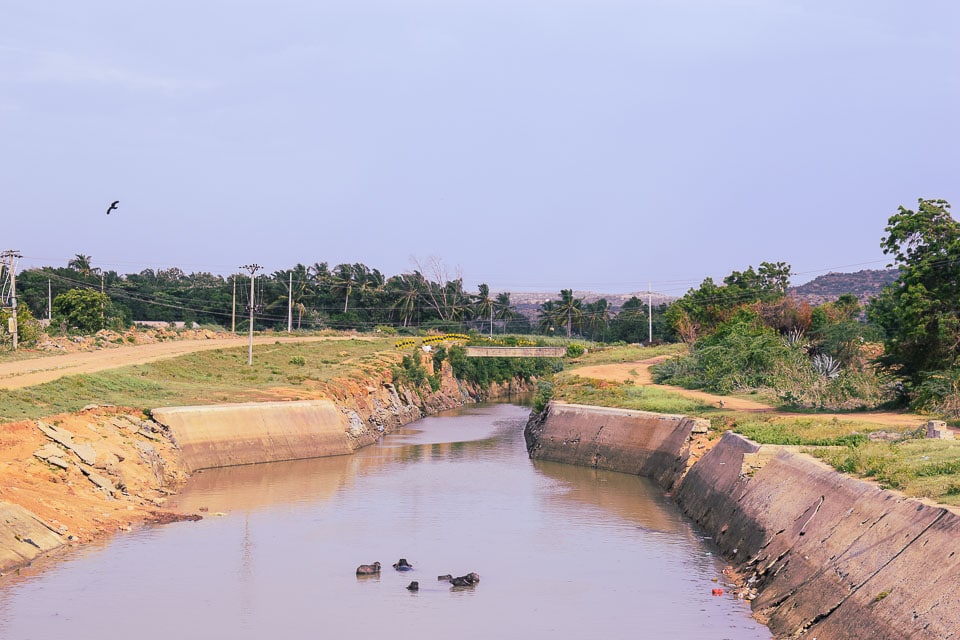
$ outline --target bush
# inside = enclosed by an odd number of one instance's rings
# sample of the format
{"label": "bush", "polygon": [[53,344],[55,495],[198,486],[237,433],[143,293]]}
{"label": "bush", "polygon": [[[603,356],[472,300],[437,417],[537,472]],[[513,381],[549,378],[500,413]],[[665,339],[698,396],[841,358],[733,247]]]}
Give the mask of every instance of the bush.
{"label": "bush", "polygon": [[292,356],[289,362],[291,365],[302,366],[306,365],[306,359],[302,356]]}
{"label": "bush", "polygon": [[585,350],[583,346],[575,343],[568,345],[566,353],[567,357],[572,358],[580,357],[584,354]]}
{"label": "bush", "polygon": [[533,410],[538,413],[542,412],[552,398],[554,389],[553,383],[544,380],[539,382],[537,386],[537,390],[533,400]]}
{"label": "bush", "polygon": [[394,382],[401,384],[407,384],[416,387],[424,383],[427,379],[428,375],[426,369],[420,361],[418,353],[404,355],[399,366],[394,366],[392,370],[393,378]]}
{"label": "bush", "polygon": [[[43,328],[39,321],[35,319],[27,306],[18,306],[17,315],[18,342],[24,344],[34,344],[43,333]],[[12,344],[12,337],[8,330],[9,322],[12,315],[10,309],[0,309],[0,342],[7,344]]]}

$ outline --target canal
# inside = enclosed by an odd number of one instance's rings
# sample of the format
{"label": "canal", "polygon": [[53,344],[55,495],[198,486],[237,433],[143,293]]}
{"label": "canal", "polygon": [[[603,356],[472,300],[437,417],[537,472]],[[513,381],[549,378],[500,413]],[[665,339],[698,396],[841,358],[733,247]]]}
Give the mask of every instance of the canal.
{"label": "canal", "polygon": [[[173,501],[181,511],[204,514],[204,520],[142,529],[70,554],[45,568],[0,585],[0,639],[41,640],[56,638],[164,640],[202,638],[232,639],[364,637],[752,639],[772,636],[750,617],[749,605],[728,594],[713,596],[724,565],[709,543],[656,486],[640,477],[528,460],[522,432],[529,408],[491,403],[420,421],[351,456],[212,470],[196,474]],[[481,575],[477,585],[457,588],[436,579],[440,574],[464,575],[471,571]],[[356,567],[377,561],[383,566],[380,576],[357,578]],[[415,569],[398,573],[390,565],[405,557]],[[411,581],[419,582],[419,592],[406,589]]]}

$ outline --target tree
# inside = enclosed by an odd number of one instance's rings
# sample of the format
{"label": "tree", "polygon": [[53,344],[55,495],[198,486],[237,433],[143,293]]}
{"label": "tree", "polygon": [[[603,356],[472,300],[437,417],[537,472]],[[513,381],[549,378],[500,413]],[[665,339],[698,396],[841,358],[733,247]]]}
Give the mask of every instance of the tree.
{"label": "tree", "polygon": [[352,264],[339,264],[334,269],[330,278],[330,285],[332,290],[340,295],[344,301],[343,313],[347,313],[348,309],[350,295],[356,283],[356,273]]}
{"label": "tree", "polygon": [[553,334],[558,317],[556,300],[548,300],[541,304],[538,312],[536,329],[539,333],[546,334]]}
{"label": "tree", "polygon": [[68,329],[76,329],[85,333],[93,333],[106,327],[108,322],[114,318],[114,311],[109,299],[106,295],[90,289],[73,289],[57,296],[53,301],[53,308],[54,322],[64,323]]}
{"label": "tree", "polygon": [[407,273],[391,277],[387,282],[386,289],[394,299],[390,311],[396,313],[403,327],[407,327],[415,313],[418,300],[425,285],[421,273]]}
{"label": "tree", "polygon": [[564,289],[560,291],[560,300],[557,301],[556,310],[557,317],[562,320],[566,327],[566,334],[569,339],[572,334],[572,330],[575,324],[579,322],[583,314],[582,305],[582,299],[574,297],[572,289]]}
{"label": "tree", "polygon": [[611,318],[611,311],[608,302],[605,298],[601,298],[594,302],[584,305],[583,312],[583,316],[590,339],[605,342],[607,331]]}
{"label": "tree", "polygon": [[707,333],[731,317],[741,306],[758,302],[770,303],[779,300],[785,295],[789,282],[791,266],[782,262],[762,262],[757,271],[751,266],[742,272],[734,271],[723,280],[723,285],[718,285],[709,277],[704,280],[698,289],[691,289],[686,295],[671,306],[669,313],[672,328],[687,341],[695,340],[700,333]]}
{"label": "tree", "polygon": [[509,323],[517,318],[519,314],[511,302],[511,296],[510,292],[499,292],[494,302],[494,314],[496,319],[503,321],[503,334],[507,333],[507,328]]}
{"label": "tree", "polygon": [[82,275],[87,277],[99,273],[99,269],[92,267],[91,256],[82,254],[76,254],[74,258],[67,263],[67,267],[76,271]]}
{"label": "tree", "polygon": [[418,261],[416,274],[423,279],[424,285],[423,297],[428,307],[432,309],[441,321],[448,322],[462,318],[469,305],[469,297],[463,289],[462,278],[459,266],[452,275],[446,264],[436,257],[431,257],[425,270]]}
{"label": "tree", "polygon": [[900,271],[898,279],[883,289],[880,295],[872,301],[867,316],[886,331],[885,352],[879,361],[887,368],[904,377],[916,388],[932,373],[957,367],[960,354],[960,225],[951,217],[949,203],[944,200],[920,199],[916,212],[900,206],[897,213],[889,218],[881,244],[884,253],[892,256]]}
{"label": "tree", "polygon": [[488,284],[483,283],[478,286],[478,295],[474,298],[473,307],[474,316],[479,320],[481,324],[487,319],[489,319],[489,330],[491,337],[493,333],[494,307],[494,300],[491,298]]}
{"label": "tree", "polygon": [[615,339],[621,340],[632,343],[640,343],[648,338],[649,328],[647,313],[647,303],[635,296],[631,296],[621,307],[611,323],[611,332]]}

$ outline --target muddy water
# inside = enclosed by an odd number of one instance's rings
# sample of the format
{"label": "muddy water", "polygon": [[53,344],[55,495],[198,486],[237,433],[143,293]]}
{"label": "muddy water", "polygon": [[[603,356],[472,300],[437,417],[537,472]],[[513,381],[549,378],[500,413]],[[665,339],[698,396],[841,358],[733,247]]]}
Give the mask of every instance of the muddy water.
{"label": "muddy water", "polygon": [[[422,421],[353,456],[217,470],[198,474],[176,500],[183,511],[205,510],[206,519],[133,532],[97,549],[74,554],[42,572],[0,585],[0,639],[17,640],[58,638],[163,640],[202,638],[236,639],[357,637],[770,639],[769,632],[750,618],[747,604],[730,596],[712,597],[723,564],[660,490],[636,477],[527,460],[521,433],[528,409],[510,405],[491,405]],[[475,587],[455,588],[436,579],[441,574],[463,575],[474,570],[482,579]],[[377,561],[384,565],[380,577],[357,579],[356,566]],[[415,566],[412,572],[397,573],[390,565],[402,557]],[[415,579],[421,587],[415,594],[405,588]]]}

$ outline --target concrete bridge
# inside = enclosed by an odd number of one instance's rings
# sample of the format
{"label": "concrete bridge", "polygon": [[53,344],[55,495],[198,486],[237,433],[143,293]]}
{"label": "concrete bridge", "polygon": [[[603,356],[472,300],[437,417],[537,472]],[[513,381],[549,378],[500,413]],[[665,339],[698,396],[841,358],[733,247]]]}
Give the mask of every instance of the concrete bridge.
{"label": "concrete bridge", "polygon": [[466,352],[466,357],[502,357],[525,358],[536,357],[561,358],[566,355],[566,347],[490,347],[468,346]]}

